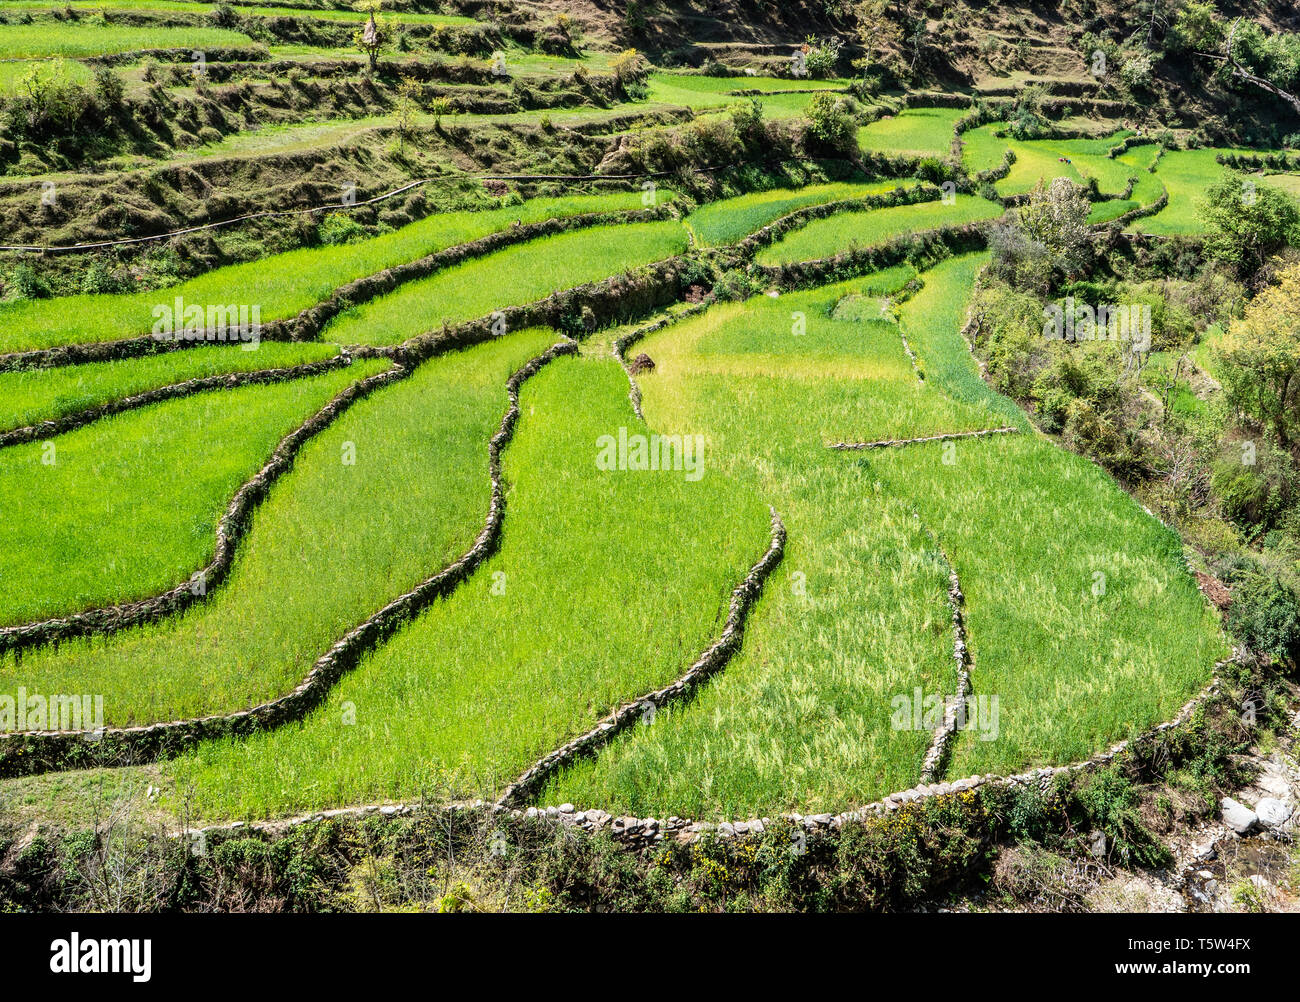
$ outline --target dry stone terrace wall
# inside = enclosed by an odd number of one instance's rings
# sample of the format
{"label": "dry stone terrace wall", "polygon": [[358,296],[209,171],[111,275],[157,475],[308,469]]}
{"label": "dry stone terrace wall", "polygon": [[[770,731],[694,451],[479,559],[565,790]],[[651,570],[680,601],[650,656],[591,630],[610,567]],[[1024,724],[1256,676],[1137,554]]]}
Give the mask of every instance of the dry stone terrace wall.
{"label": "dry stone terrace wall", "polygon": [[582,337],[603,325],[620,323],[664,308],[679,301],[686,258],[677,256],[602,281],[555,292],[546,299],[525,305],[506,308],[492,315],[446,330],[427,333],[394,346],[356,346],[351,349],[356,357],[387,357],[407,366],[413,366],[439,352],[442,340],[452,334],[475,341],[496,335],[494,325],[512,331],[538,326],[548,326]]}
{"label": "dry stone terrace wall", "polygon": [[769,548],[733,592],[728,617],[722,634],[681,678],[664,688],[648,693],[616,710],[587,732],[545,756],[527,770],[505,790],[498,803],[506,807],[514,806],[536,794],[550,777],[562,768],[583,756],[593,754],[618,734],[634,724],[650,709],[659,709],[675,701],[690,699],[698,687],[726,666],[741,647],[747,616],[771,571],[782,560],[786,538],[785,527],[775,509],[771,509],[771,542]]}
{"label": "dry stone terrace wall", "polygon": [[425,278],[439,271],[510,246],[542,237],[579,229],[672,218],[676,210],[670,202],[650,209],[585,214],[524,225],[515,225],[474,241],[459,245],[351,282],[336,290],[327,300],[303,311],[293,318],[264,325],[263,336],[269,340],[314,340],[340,312],[387,294],[404,284]]}
{"label": "dry stone terrace wall", "polygon": [[645,420],[642,408],[642,394],[633,372],[626,359],[628,349],[651,334],[706,311],[713,304],[706,302],[701,302],[675,315],[664,317],[650,324],[643,326],[616,340],[612,345],[611,352],[627,374],[630,386],[629,399],[635,414],[641,421]]}
{"label": "dry stone terrace wall", "polygon": [[[923,784],[932,784],[943,775],[953,740],[958,733],[959,723],[959,711],[969,695],[971,686],[970,659],[963,611],[964,599],[958,575],[947,552],[943,548],[934,533],[925,527],[925,533],[940,554],[949,571],[948,600],[952,617],[954,640],[953,658],[957,680],[954,695],[945,700],[944,718],[923,761],[920,777]],[[912,516],[919,521],[919,515]]]}
{"label": "dry stone terrace wall", "polygon": [[1007,776],[993,774],[977,775],[948,782],[922,783],[908,790],[896,792],[857,809],[836,814],[803,815],[798,813],[717,823],[697,821],[671,816],[665,819],[617,817],[601,809],[579,809],[571,804],[542,807],[513,808],[481,801],[432,806],[420,804],[377,804],[328,810],[280,820],[250,824],[240,821],[187,830],[217,835],[276,834],[299,825],[339,819],[398,818],[426,812],[451,816],[480,815],[518,820],[529,819],[576,827],[588,832],[604,832],[633,850],[652,848],[667,839],[690,843],[709,833],[723,840],[759,835],[774,824],[783,824],[812,833],[836,831],[846,824],[888,816],[913,803],[994,787],[1036,787],[1047,791],[1058,778],[1106,769],[1125,754],[1149,747],[1168,733],[1187,727],[1197,709],[1219,694],[1222,687],[1217,675],[1227,662],[1216,665],[1215,678],[1184,706],[1173,720],[1160,724],[1089,759],[1064,766],[1041,768]]}
{"label": "dry stone terrace wall", "polygon": [[[569,341],[554,346],[513,374],[507,384],[510,405],[488,447],[490,500],[485,524],[471,548],[458,560],[393,601],[333,645],[292,692],[252,708],[227,714],[134,727],[105,729],[94,732],[21,732],[0,736],[0,776],[15,776],[65,769],[136,764],[172,756],[202,740],[243,735],[299,720],[320,704],[339,679],[358,664],[365,653],[385,642],[404,624],[437,599],[448,594],[494,552],[499,544],[505,509],[505,495],[501,475],[501,455],[513,435],[519,416],[519,389],[525,381],[558,356],[577,354],[577,343]],[[463,346],[460,338],[452,338],[444,350]]]}
{"label": "dry stone terrace wall", "polygon": [[[355,349],[355,356],[392,359],[397,367],[349,387],[282,442],[267,465],[236,494],[218,527],[216,552],[211,563],[186,582],[165,593],[147,599],[24,625],[0,628],[0,652],[22,650],[65,639],[96,633],[110,633],[170,616],[188,607],[225,579],[253,508],[264,498],[274,480],[289,469],[298,450],[311,437],[332,423],[346,408],[375,389],[409,376],[414,367],[437,355],[476,344],[498,336],[492,316],[421,337],[395,347],[364,347]],[[631,313],[647,312],[677,299],[682,259],[671,260],[599,283],[554,294],[546,300],[500,313],[507,329],[516,330],[532,326],[561,327],[584,309],[596,326]],[[201,576],[203,589],[196,589],[193,582]]]}
{"label": "dry stone terrace wall", "polygon": [[848,199],[804,207],[793,212],[760,229],[737,244],[735,248],[742,256],[751,257],[761,249],[775,243],[793,231],[807,226],[810,222],[839,214],[939,200],[944,194],[938,187],[924,183],[858,199]]}
{"label": "dry stone terrace wall", "polygon": [[110,606],[29,624],[0,628],[0,653],[13,652],[81,636],[118,631],[171,616],[202,600],[208,591],[221,585],[229,571],[239,542],[249,526],[252,513],[279,477],[289,470],[300,447],[324,429],[353,404],[378,389],[410,375],[408,368],[396,367],[350,385],[302,425],[287,435],[261,470],[238,490],[218,524],[214,555],[210,563],[185,582],[164,593],[134,602]]}
{"label": "dry stone terrace wall", "polygon": [[891,439],[862,443],[851,443],[843,442],[828,444],[828,448],[839,451],[864,451],[882,448],[900,447],[909,445],[967,438],[987,437],[993,435],[1018,433],[1020,428],[1012,426],[970,431],[940,434],[910,439]]}
{"label": "dry stone terrace wall", "polygon": [[826,259],[772,266],[752,265],[751,270],[765,280],[787,290],[814,288],[837,280],[881,270],[906,261],[926,257],[943,257],[984,249],[987,245],[987,231],[991,220],[912,233],[872,247],[850,251]]}
{"label": "dry stone terrace wall", "polygon": [[296,366],[202,377],[154,389],[132,396],[115,400],[41,423],[0,433],[0,447],[40,440],[65,433],[109,416],[168,400],[184,397],[211,390],[236,388],[240,386],[288,381],[310,377],[350,365],[351,357],[345,352],[332,358]]}
{"label": "dry stone terrace wall", "polygon": [[[511,227],[489,235],[353,281],[335,290],[326,300],[302,311],[296,317],[264,323],[259,337],[266,340],[295,341],[314,340],[340,312],[396,290],[399,286],[461,263],[528,240],[587,227],[672,218],[677,209],[669,203],[649,209],[620,212],[592,213]],[[204,337],[174,341],[161,341],[150,335],[108,342],[64,345],[46,349],[0,354],[0,372],[139,357],[161,351],[178,350],[217,342],[208,339]],[[159,290],[160,299],[169,295],[165,290]]]}

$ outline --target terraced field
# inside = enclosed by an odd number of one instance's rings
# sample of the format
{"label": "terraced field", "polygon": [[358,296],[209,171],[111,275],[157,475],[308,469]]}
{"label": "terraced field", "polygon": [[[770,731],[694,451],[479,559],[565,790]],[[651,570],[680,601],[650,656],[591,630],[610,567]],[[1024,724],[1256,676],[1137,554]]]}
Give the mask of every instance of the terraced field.
{"label": "terraced field", "polygon": [[[1111,149],[1127,138],[1014,140],[998,122],[964,132],[960,164],[952,158],[955,125],[969,109],[912,107],[892,117],[853,120],[860,152],[889,154],[890,177],[864,173],[862,158],[794,155],[782,166],[689,165],[679,128],[692,114],[727,132],[729,107],[757,95],[771,129],[799,121],[816,91],[844,92],[849,81],[648,70],[638,79],[613,77],[619,49],[534,52],[498,24],[443,13],[392,13],[412,33],[384,70],[421,65],[428,90],[414,110],[368,92],[359,53],[280,38],[268,54],[297,64],[297,78],[360,93],[354,114],[313,118],[310,103],[278,98],[272,125],[217,129],[183,151],[121,153],[99,177],[162,211],[166,171],[207,197],[213,184],[259,184],[315,242],[261,255],[220,230],[170,236],[152,258],[120,245],[104,256],[117,292],[50,290],[8,267],[0,329],[0,691],[102,694],[107,751],[70,754],[55,728],[0,736],[0,794],[58,791],[61,771],[97,766],[122,783],[138,779],[203,821],[272,818],[358,804],[507,798],[515,806],[573,805],[627,815],[712,819],[841,811],[932,779],[1070,763],[1169,717],[1208,682],[1226,643],[1173,534],[1099,468],[1038,433],[1017,404],[988,388],[962,334],[985,254],[922,245],[934,231],[970,246],[1042,179],[1096,184],[1091,223],[1104,224],[1169,197],[1168,208],[1125,225],[1156,235],[1199,233],[1196,197],[1221,171],[1213,150]],[[48,20],[0,27],[0,57],[20,59],[259,44],[250,34],[207,27],[212,5],[161,0],[94,0],[74,26]],[[937,730],[898,704],[959,697],[966,680],[994,714],[961,731],[936,765]],[[385,203],[316,214],[319,191],[373,168],[376,192],[418,181],[428,199]],[[217,304],[256,305],[264,330],[254,346],[211,343],[209,312]],[[491,32],[517,80],[492,79],[490,52],[459,53],[440,27]],[[892,205],[932,172],[934,157],[962,184],[954,198]],[[202,16],[192,28],[106,25],[88,10]],[[201,309],[188,342],[158,343],[159,311]],[[333,31],[354,12],[281,10],[269,4],[239,15],[319,21]],[[622,166],[647,150],[665,155],[655,195]],[[130,55],[126,80],[143,94],[156,67]],[[514,158],[568,143],[525,173]],[[1002,164],[1015,159],[991,191],[973,176]],[[37,170],[16,146],[8,164],[24,180]],[[205,89],[160,82],[199,106]],[[54,19],[50,4],[4,4]],[[461,114],[435,101],[481,102]],[[591,739],[575,757],[552,752]]]}

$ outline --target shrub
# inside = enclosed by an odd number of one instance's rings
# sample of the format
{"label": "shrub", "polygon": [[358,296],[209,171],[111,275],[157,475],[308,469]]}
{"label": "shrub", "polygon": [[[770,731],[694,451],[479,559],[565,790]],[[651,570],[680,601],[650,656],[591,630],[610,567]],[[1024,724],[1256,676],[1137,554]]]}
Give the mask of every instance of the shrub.
{"label": "shrub", "polygon": [[1295,589],[1263,564],[1249,557],[1238,557],[1230,562],[1225,561],[1218,566],[1217,571],[1232,588],[1232,602],[1227,611],[1226,625],[1231,634],[1252,653],[1277,659],[1294,667],[1300,654],[1300,598]]}
{"label": "shrub", "polygon": [[111,113],[121,108],[125,90],[123,82],[116,72],[106,66],[97,66],[94,72],[94,82],[96,101],[100,109],[105,112]]}
{"label": "shrub", "polygon": [[1075,791],[1075,803],[1091,826],[1105,833],[1122,865],[1166,866],[1172,859],[1168,849],[1149,831],[1139,812],[1139,799],[1131,781],[1117,770],[1110,769],[1096,774]]}
{"label": "shrub", "polygon": [[321,243],[328,245],[338,245],[352,243],[365,238],[366,234],[364,227],[351,216],[342,212],[328,213],[318,226],[318,238]]}
{"label": "shrub", "polygon": [[821,92],[815,94],[810,101],[806,113],[808,123],[805,132],[805,143],[815,150],[819,149],[837,155],[854,154],[858,153],[856,121],[850,112],[847,102],[833,94]]}

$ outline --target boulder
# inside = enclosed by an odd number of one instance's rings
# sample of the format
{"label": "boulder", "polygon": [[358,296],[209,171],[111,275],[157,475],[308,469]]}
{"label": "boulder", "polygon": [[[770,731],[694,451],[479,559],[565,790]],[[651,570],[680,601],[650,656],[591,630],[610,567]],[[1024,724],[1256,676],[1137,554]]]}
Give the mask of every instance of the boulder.
{"label": "boulder", "polygon": [[1257,815],[1252,810],[1229,797],[1224,797],[1221,803],[1221,816],[1224,823],[1238,834],[1246,834],[1254,828],[1258,821]]}
{"label": "boulder", "polygon": [[1281,800],[1274,798],[1265,798],[1258,801],[1255,808],[1255,814],[1262,825],[1269,828],[1276,828],[1282,826],[1291,816],[1294,810],[1292,806]]}

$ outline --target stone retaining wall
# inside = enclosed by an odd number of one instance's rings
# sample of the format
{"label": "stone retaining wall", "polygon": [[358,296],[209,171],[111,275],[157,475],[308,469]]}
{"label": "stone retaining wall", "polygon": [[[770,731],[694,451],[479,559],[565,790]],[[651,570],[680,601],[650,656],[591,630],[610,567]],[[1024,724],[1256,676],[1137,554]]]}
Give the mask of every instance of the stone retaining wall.
{"label": "stone retaining wall", "polygon": [[962,432],[948,433],[909,439],[890,439],[864,443],[849,443],[843,442],[826,445],[831,449],[841,451],[863,451],[881,448],[901,447],[909,445],[995,435],[1019,433],[1020,429],[1013,425],[996,428]]}
{"label": "stone retaining wall", "polygon": [[758,250],[775,243],[793,231],[802,228],[813,221],[848,212],[855,212],[939,200],[944,193],[937,187],[926,182],[912,186],[900,188],[886,193],[807,206],[793,212],[756,231],[735,245],[734,250],[744,257],[752,257]]}
{"label": "stone retaining wall", "polygon": [[[438,271],[532,239],[587,227],[667,219],[676,211],[671,202],[650,209],[586,214],[548,220],[509,228],[355,280],[335,289],[325,301],[309,307],[295,316],[262,324],[261,339],[271,341],[302,341],[315,339],[340,312],[391,292],[403,284],[424,278]],[[0,372],[55,367],[88,362],[118,360],[217,343],[200,338],[162,342],[149,334],[115,341],[62,345],[49,348],[0,354]]]}
{"label": "stone retaining wall", "polygon": [[[949,571],[948,600],[952,618],[954,639],[953,657],[957,681],[954,695],[945,701],[944,721],[936,731],[930,748],[923,761],[920,777],[922,784],[932,784],[943,775],[953,739],[958,732],[958,712],[969,696],[971,685],[970,660],[963,614],[964,598],[958,575],[948,555],[933,532],[923,527],[926,534],[940,554]],[[914,517],[919,521],[919,516],[914,513]]]}
{"label": "stone retaining wall", "polygon": [[328,299],[304,310],[295,317],[263,325],[263,337],[268,340],[314,340],[336,316],[349,309],[392,292],[402,285],[425,278],[439,271],[520,243],[573,230],[667,219],[674,213],[670,202],[652,209],[595,213],[551,219],[501,230],[473,241],[458,245],[353,281],[334,291]]}
{"label": "stone retaining wall", "polygon": [[63,434],[110,416],[156,403],[214,390],[303,379],[350,365],[351,357],[344,352],[332,358],[292,367],[213,375],[153,389],[136,395],[111,401],[37,424],[0,433],[0,448],[44,439]]}
{"label": "stone retaining wall", "polygon": [[639,328],[613,342],[611,352],[623,368],[628,377],[630,386],[629,397],[633,410],[637,417],[644,422],[641,390],[626,360],[626,353],[629,348],[651,334],[688,318],[696,316],[710,308],[712,303],[702,302],[674,315],[662,318],[652,323]]}
{"label": "stone retaining wall", "polygon": [[137,601],[110,606],[38,622],[0,628],[0,653],[20,651],[48,643],[96,633],[109,633],[172,616],[204,598],[207,591],[219,586],[229,572],[239,542],[251,522],[251,514],[278,478],[290,469],[299,450],[310,439],[327,427],[353,404],[378,389],[409,376],[410,370],[398,366],[350,385],[280,442],[272,456],[257,474],[237,491],[217,526],[214,554],[210,562],[186,581],[161,594]]}
{"label": "stone retaining wall", "polygon": [[1147,206],[1141,206],[1126,213],[1114,219],[1101,223],[1093,224],[1093,230],[1107,228],[1122,229],[1135,220],[1156,214],[1168,206],[1169,202],[1169,195],[1167,189],[1162,187],[1162,195],[1154,202]]}
{"label": "stone retaining wall", "polygon": [[[498,547],[505,510],[505,494],[501,479],[501,454],[513,435],[520,414],[518,400],[519,386],[555,358],[577,353],[577,344],[571,341],[556,345],[518,370],[507,383],[510,405],[489,445],[490,502],[486,522],[472,547],[459,559],[386,606],[333,645],[292,692],[248,710],[137,727],[107,728],[98,732],[23,732],[0,735],[0,778],[65,769],[135,764],[172,756],[204,739],[245,735],[300,719],[320,704],[340,678],[359,663],[364,654],[383,642],[437,598],[446,596]],[[465,346],[461,337],[452,338],[444,350]]]}
{"label": "stone retaining wall", "polygon": [[874,247],[849,251],[831,258],[815,261],[773,266],[752,265],[751,270],[767,281],[787,290],[815,287],[843,279],[884,269],[913,258],[936,253],[945,256],[983,249],[987,244],[986,230],[990,221],[984,221],[911,233]]}
{"label": "stone retaining wall", "polygon": [[728,617],[722,634],[679,679],[667,687],[648,693],[616,710],[587,732],[543,757],[506,788],[498,802],[498,806],[511,807],[539,792],[549,778],[562,768],[583,756],[592,754],[618,734],[634,724],[650,708],[659,709],[675,701],[690,699],[697,687],[724,668],[741,647],[746,619],[753,604],[760,595],[766,579],[783,557],[786,535],[785,527],[775,509],[771,509],[771,542],[768,549],[733,592]]}

